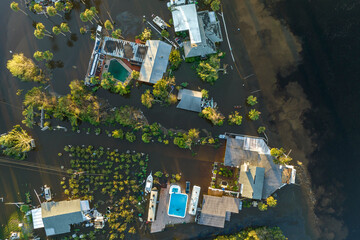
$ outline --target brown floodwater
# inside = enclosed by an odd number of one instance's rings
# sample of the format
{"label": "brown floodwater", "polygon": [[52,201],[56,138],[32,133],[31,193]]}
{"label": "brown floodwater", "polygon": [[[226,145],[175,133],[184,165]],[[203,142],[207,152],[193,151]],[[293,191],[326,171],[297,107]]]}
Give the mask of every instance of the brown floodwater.
{"label": "brown floodwater", "polygon": [[[256,46],[251,46],[248,38],[237,31],[238,27],[251,29],[252,21],[245,18],[240,22],[239,13],[243,11],[252,12],[234,0],[224,5],[225,17],[238,68],[243,76],[255,73],[261,77],[243,82],[232,61],[226,41],[219,48],[227,53],[222,62],[229,64],[227,76],[220,73],[220,79],[212,86],[198,79],[190,63],[183,63],[175,75],[177,84],[188,82],[191,89],[205,88],[218,104],[221,111],[226,115],[235,110],[234,105],[244,106],[238,111],[244,116],[249,109],[245,104],[245,98],[253,91],[262,90],[256,93],[259,99],[259,108],[262,113],[261,121],[253,123],[244,118],[242,126],[230,126],[214,127],[195,113],[177,109],[173,106],[165,107],[156,105],[150,110],[141,105],[140,96],[148,86],[134,87],[129,97],[124,97],[101,90],[96,93],[99,97],[107,99],[112,106],[132,105],[141,109],[150,122],[158,122],[167,128],[187,129],[192,128],[205,129],[215,135],[228,132],[256,135],[256,129],[262,125],[267,126],[271,146],[278,146],[295,140],[285,138],[287,129],[282,132],[282,125],[274,122],[271,115],[273,110],[268,101],[274,90],[265,81],[275,82],[278,69],[297,63],[288,56],[286,51],[294,51],[293,47],[283,45],[285,62],[276,62],[276,67],[266,70],[267,75],[262,77],[257,60],[266,65],[266,61],[272,61],[271,49],[267,49],[265,54],[256,52]],[[10,1],[0,1],[0,19],[2,29],[0,37],[0,70],[2,87],[0,89],[0,133],[8,131],[14,124],[21,124],[21,96],[16,95],[17,89],[30,89],[38,84],[24,83],[12,77],[6,68],[6,61],[11,58],[10,50],[14,53],[22,52],[30,58],[36,50],[51,50],[54,54],[54,60],[63,62],[63,67],[54,69],[49,88],[58,94],[65,94],[69,91],[68,84],[74,79],[83,79],[86,72],[93,44],[88,34],[79,35],[79,25],[92,27],[90,23],[82,23],[78,17],[80,10],[73,10],[68,19],[72,35],[65,36],[60,35],[53,38],[36,39],[33,34],[33,21],[42,21],[49,31],[53,25],[65,21],[58,15],[49,19],[29,13],[28,18],[20,12],[14,13],[9,8]],[[212,161],[223,161],[224,147],[216,148],[207,146],[195,148],[196,156],[187,150],[181,150],[172,144],[166,145],[158,143],[145,144],[138,138],[134,143],[108,138],[103,131],[114,127],[102,127],[103,133],[96,137],[92,128],[92,134],[57,131],[42,131],[36,126],[34,129],[27,129],[36,141],[36,150],[30,153],[26,161],[59,167],[68,165],[67,157],[57,157],[65,145],[90,145],[107,147],[117,149],[121,152],[128,150],[147,153],[150,157],[149,170],[164,170],[170,173],[182,173],[182,183],[188,180],[206,189],[210,180],[210,172]],[[233,214],[230,221],[224,229],[220,229],[191,224],[167,228],[164,232],[155,234],[143,233],[137,238],[146,239],[204,239],[216,234],[231,233],[248,226],[280,226],[289,239],[312,239],[312,216],[309,211],[306,191],[297,185],[284,187],[277,193],[279,197],[278,207],[263,213],[255,209],[246,209],[238,214]],[[137,0],[130,1],[122,0],[94,1],[100,10],[100,16],[105,21],[108,17],[107,10],[116,22],[115,27],[121,28],[126,39],[131,40],[140,33],[145,26],[142,20],[143,15],[149,16],[154,13],[167,21],[171,16],[164,1],[153,0],[149,1]],[[38,204],[33,189],[39,190],[43,184],[50,185],[56,198],[61,198],[60,180],[63,176],[42,170],[34,171],[24,168],[0,165],[0,197],[4,197],[4,202],[24,201],[24,194],[29,191],[32,195],[34,204]],[[0,224],[5,224],[9,215],[14,211],[16,207],[0,203]],[[282,26],[275,22],[270,27],[281,31]],[[80,129],[91,127],[87,124],[81,124]],[[70,128],[69,123],[55,123]],[[285,114],[294,110],[281,109]],[[81,11],[85,8],[81,5]],[[296,122],[293,127],[297,128]]]}

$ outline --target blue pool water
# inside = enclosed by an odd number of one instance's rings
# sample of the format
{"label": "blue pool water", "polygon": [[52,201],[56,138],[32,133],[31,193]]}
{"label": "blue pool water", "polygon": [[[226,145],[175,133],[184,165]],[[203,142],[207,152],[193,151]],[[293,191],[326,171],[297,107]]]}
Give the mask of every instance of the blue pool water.
{"label": "blue pool water", "polygon": [[173,193],[170,197],[169,209],[168,210],[168,215],[171,216],[177,217],[184,218],[186,214],[187,201],[188,197],[186,194],[182,194]]}

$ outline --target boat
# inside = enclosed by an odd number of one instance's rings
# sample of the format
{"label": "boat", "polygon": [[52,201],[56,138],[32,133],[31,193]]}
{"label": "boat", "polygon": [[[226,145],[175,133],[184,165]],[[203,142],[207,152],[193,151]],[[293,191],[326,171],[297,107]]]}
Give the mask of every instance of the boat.
{"label": "boat", "polygon": [[168,26],[167,25],[165,21],[158,16],[152,15],[154,18],[153,17],[153,22],[159,27],[164,30],[166,30]]}
{"label": "boat", "polygon": [[46,200],[49,201],[52,199],[50,187],[46,187],[48,186],[46,184],[44,187],[44,195]]}
{"label": "boat", "polygon": [[145,193],[150,193],[153,185],[153,182],[152,171],[147,178],[145,188]]}

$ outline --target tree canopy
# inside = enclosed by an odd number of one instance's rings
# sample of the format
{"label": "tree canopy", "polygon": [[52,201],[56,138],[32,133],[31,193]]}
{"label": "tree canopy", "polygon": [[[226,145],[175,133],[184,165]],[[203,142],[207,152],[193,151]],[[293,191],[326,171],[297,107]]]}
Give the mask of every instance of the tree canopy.
{"label": "tree canopy", "polygon": [[218,78],[218,71],[220,67],[220,59],[216,57],[218,56],[212,55],[209,59],[205,61],[201,61],[196,69],[198,75],[203,81],[208,82],[211,84],[214,84]]}
{"label": "tree canopy", "polygon": [[0,136],[0,145],[3,149],[1,151],[4,155],[9,156],[11,156],[21,160],[25,159],[26,155],[26,153],[30,151],[32,148],[31,144],[32,138],[25,130],[20,127],[20,125],[15,125],[12,130],[6,134]]}
{"label": "tree canopy", "polygon": [[223,125],[224,119],[225,118],[217,109],[209,107],[205,107],[199,115],[211,121],[212,123],[213,124],[219,126]]}
{"label": "tree canopy", "polygon": [[180,51],[176,49],[173,49],[170,54],[169,56],[169,60],[172,65],[176,69],[181,64],[182,60],[180,53]]}
{"label": "tree canopy", "polygon": [[19,54],[14,54],[12,59],[8,60],[7,64],[7,68],[11,73],[13,76],[17,77],[23,81],[27,81],[42,82],[49,79],[46,79],[41,69],[37,67],[33,61],[29,58],[27,58],[21,53]]}

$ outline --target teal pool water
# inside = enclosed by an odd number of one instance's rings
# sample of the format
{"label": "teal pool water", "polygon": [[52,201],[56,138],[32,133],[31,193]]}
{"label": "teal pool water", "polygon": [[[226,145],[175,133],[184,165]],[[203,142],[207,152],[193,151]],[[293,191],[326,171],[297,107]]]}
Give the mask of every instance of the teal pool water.
{"label": "teal pool water", "polygon": [[184,218],[186,214],[186,210],[188,197],[186,194],[173,193],[170,197],[169,209],[168,210],[168,215],[171,216],[177,217]]}
{"label": "teal pool water", "polygon": [[130,74],[116,59],[114,59],[110,61],[108,72],[111,73],[114,78],[122,82],[124,82]]}

